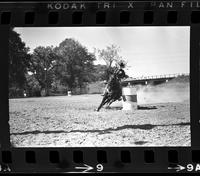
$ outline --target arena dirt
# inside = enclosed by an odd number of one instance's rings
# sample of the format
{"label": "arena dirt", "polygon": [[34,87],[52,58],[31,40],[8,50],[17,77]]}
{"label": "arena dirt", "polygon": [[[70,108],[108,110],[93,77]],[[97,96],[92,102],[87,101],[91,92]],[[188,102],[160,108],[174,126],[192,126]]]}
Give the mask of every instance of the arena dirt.
{"label": "arena dirt", "polygon": [[181,84],[171,86],[166,84],[165,87],[151,86],[140,87],[138,90],[138,110],[132,111],[125,111],[121,110],[121,102],[117,102],[113,103],[110,109],[103,108],[100,112],[93,111],[99,104],[102,98],[101,94],[87,95],[63,96],[39,98],[31,98],[9,99],[10,121],[10,126],[11,142],[14,147],[98,147],[135,146],[191,146],[190,120],[189,84],[179,85]]}

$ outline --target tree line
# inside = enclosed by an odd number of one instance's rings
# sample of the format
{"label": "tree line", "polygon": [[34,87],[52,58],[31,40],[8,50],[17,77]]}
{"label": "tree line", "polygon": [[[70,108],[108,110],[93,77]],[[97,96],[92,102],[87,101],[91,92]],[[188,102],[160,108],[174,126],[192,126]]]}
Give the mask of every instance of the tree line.
{"label": "tree line", "polygon": [[[113,45],[109,46],[101,50],[96,48],[93,53],[89,52],[87,48],[78,41],[72,38],[67,38],[62,41],[57,47],[49,46],[45,47],[43,46],[39,46],[34,49],[32,53],[30,53],[30,50],[25,44],[20,37],[20,35],[12,28],[10,29],[9,46],[9,98],[19,97],[23,97],[25,93],[27,97],[28,96],[47,96],[58,93],[67,94],[68,90],[74,91],[73,90],[85,88],[89,83],[94,82],[100,81],[107,80],[112,72],[115,68],[117,63],[123,60],[121,56],[119,56],[119,47]],[[99,58],[105,61],[106,65],[95,65],[94,63],[97,59],[95,54],[96,52]]]}

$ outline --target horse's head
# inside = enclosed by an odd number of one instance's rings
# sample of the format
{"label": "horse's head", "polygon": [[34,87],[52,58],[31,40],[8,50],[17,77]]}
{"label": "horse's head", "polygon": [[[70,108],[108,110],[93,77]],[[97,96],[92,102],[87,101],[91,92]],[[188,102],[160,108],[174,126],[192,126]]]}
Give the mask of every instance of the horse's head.
{"label": "horse's head", "polygon": [[115,73],[111,75],[109,81],[111,82],[115,81],[114,82],[118,81],[119,78],[117,74],[116,75]]}
{"label": "horse's head", "polygon": [[112,78],[118,81],[122,80],[121,79],[121,75],[120,75],[117,73],[116,73],[112,76],[115,76]]}
{"label": "horse's head", "polygon": [[109,82],[108,80],[108,85],[109,89],[112,89],[116,87],[116,85],[120,84],[119,83],[119,79],[117,74],[112,74],[110,77]]}

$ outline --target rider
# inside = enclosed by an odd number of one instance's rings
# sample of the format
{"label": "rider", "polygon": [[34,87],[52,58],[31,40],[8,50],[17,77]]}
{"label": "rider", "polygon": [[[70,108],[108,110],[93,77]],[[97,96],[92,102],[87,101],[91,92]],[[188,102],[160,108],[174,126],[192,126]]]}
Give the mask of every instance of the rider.
{"label": "rider", "polygon": [[[121,88],[121,80],[128,77],[125,73],[125,71],[123,69],[125,68],[125,64],[122,62],[121,61],[118,65],[118,66],[114,72],[114,73],[117,77],[119,81],[120,85]],[[109,92],[111,91],[109,90],[108,89],[108,84],[107,84],[102,95],[103,97],[105,95],[106,91]]]}
{"label": "rider", "polygon": [[125,71],[123,69],[125,68],[125,64],[122,62],[119,63],[119,68],[117,68],[117,71],[116,69],[115,73],[121,82],[121,80],[128,77],[125,73]]}

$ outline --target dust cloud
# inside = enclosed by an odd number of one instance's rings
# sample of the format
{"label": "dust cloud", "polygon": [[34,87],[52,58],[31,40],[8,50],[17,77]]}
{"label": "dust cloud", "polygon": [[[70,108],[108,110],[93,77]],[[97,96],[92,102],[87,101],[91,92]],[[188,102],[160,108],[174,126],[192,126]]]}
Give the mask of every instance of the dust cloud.
{"label": "dust cloud", "polygon": [[145,85],[136,86],[137,92],[138,105],[139,104],[144,104],[157,103],[176,102],[182,102],[187,101],[190,99],[189,82],[167,82],[169,83],[165,83],[158,85]]}

